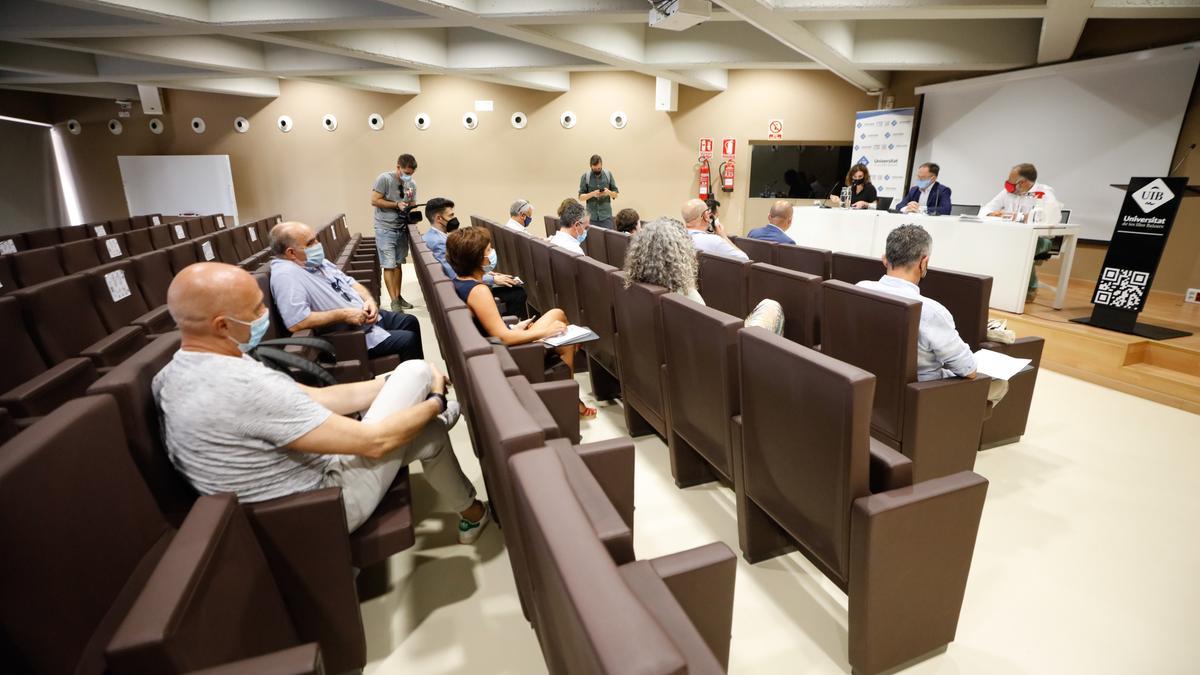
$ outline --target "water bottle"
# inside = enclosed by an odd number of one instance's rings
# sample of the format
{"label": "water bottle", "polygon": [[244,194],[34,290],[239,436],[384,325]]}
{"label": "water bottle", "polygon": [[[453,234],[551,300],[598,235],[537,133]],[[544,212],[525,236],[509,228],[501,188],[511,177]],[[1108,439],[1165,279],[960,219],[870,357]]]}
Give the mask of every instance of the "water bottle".
{"label": "water bottle", "polygon": [[848,186],[841,188],[840,201],[841,199],[841,208],[846,209],[851,208],[852,188]]}

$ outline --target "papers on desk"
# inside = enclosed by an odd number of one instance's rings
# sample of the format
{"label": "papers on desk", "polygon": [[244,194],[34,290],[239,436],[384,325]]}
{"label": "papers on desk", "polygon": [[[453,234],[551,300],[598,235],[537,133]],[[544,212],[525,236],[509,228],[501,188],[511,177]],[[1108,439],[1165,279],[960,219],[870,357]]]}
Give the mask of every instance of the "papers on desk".
{"label": "papers on desk", "polygon": [[1007,380],[1019,372],[1027,365],[1031,363],[1031,359],[1019,359],[994,351],[986,349],[982,349],[974,353],[976,360],[977,371],[994,379]]}
{"label": "papers on desk", "polygon": [[598,335],[589,328],[575,325],[568,325],[564,332],[555,336],[544,338],[542,341],[547,348],[553,348],[590,341],[598,339]]}
{"label": "papers on desk", "polygon": [[984,221],[980,216],[967,214],[961,214],[959,217],[960,221],[979,223]]}

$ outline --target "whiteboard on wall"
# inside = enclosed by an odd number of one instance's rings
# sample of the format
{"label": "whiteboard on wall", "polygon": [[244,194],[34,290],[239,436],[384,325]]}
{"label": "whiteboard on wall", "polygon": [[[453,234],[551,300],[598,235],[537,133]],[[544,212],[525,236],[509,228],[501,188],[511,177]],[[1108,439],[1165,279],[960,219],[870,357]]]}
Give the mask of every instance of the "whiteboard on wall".
{"label": "whiteboard on wall", "polygon": [[1029,162],[1037,167],[1040,181],[1052,187],[1058,199],[1071,211],[1070,223],[1081,225],[1080,238],[1109,241],[1125,194],[1109,185],[1128,183],[1131,177],[1168,175],[1200,59],[1200,49],[1191,44],[1030,69],[917,88],[924,97],[919,137],[913,167],[930,160],[941,165],[940,180],[952,189],[954,204],[984,205],[999,192],[1013,164]]}
{"label": "whiteboard on wall", "polygon": [[127,203],[130,214],[151,214],[178,215],[186,213],[232,215],[236,224],[238,214],[229,155],[148,155],[144,156],[117,156]]}

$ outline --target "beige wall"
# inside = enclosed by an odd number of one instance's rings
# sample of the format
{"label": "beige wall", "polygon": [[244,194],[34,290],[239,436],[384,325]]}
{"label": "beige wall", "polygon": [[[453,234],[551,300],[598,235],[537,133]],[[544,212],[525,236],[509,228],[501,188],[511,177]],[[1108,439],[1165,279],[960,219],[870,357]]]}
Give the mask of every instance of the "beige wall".
{"label": "beige wall", "polygon": [[[678,214],[681,203],[696,192],[696,148],[698,136],[737,138],[740,173],[735,193],[722,196],[722,222],[741,232],[749,165],[749,140],[766,138],[769,118],[784,118],[786,140],[832,140],[849,138],[854,111],[872,107],[875,101],[831,74],[814,71],[732,71],[726,92],[713,93],[681,88],[678,113],[654,112],[654,79],[631,73],[575,73],[570,93],[549,94],[449,77],[423,77],[421,95],[408,97],[359,91],[305,82],[283,80],[280,97],[272,101],[175,91],[168,96],[165,134],[154,137],[139,111],[126,121],[123,136],[111,136],[103,124],[116,113],[112,102],[56,98],[55,119],[77,118],[86,125],[83,135],[67,138],[80,180],[86,219],[97,219],[126,213],[115,156],[122,154],[230,154],[241,218],[256,218],[274,212],[315,223],[345,211],[354,230],[366,232],[371,226],[370,188],[378,173],[394,168],[397,154],[408,151],[417,157],[419,197],[448,196],[456,200],[458,213],[507,218],[507,206],[518,197],[533,200],[538,217],[551,212],[564,197],[573,196],[591,153],[601,154],[622,190],[616,208],[633,207],[644,217]],[[460,120],[477,99],[494,99],[496,111],[480,113],[479,128],[467,132]],[[511,113],[519,110],[529,114],[528,127],[517,131],[508,124]],[[559,126],[559,114],[570,109],[578,115],[578,126],[568,131]],[[275,128],[275,119],[284,113],[294,118],[296,128],[286,135]],[[386,116],[384,131],[369,131],[365,119],[375,111]],[[412,120],[418,112],[430,113],[433,123],[428,131],[416,131]],[[630,118],[622,131],[610,127],[609,115],[623,109]],[[334,133],[318,128],[324,113],[335,113],[340,125]],[[251,120],[247,134],[234,133],[231,122],[240,114]],[[189,127],[192,116],[205,117],[208,131],[196,136]]]}

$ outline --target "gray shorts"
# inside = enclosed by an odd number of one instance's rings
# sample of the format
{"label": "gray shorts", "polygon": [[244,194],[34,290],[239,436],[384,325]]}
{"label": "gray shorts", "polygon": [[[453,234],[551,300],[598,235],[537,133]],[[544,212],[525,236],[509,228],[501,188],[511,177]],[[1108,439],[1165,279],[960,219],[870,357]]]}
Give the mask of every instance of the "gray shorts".
{"label": "gray shorts", "polygon": [[409,246],[409,237],[407,228],[401,225],[393,227],[382,225],[376,221],[375,226],[376,237],[375,242],[381,267],[385,269],[394,269],[406,262]]}

